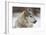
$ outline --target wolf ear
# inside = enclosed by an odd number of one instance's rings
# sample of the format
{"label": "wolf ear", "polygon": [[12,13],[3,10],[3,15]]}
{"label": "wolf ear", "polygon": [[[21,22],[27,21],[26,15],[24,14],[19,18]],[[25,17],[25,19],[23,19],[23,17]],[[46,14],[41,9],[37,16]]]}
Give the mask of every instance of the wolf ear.
{"label": "wolf ear", "polygon": [[28,16],[28,15],[27,11],[24,11],[24,15],[27,16]]}
{"label": "wolf ear", "polygon": [[26,11],[24,11],[24,14],[26,14]]}

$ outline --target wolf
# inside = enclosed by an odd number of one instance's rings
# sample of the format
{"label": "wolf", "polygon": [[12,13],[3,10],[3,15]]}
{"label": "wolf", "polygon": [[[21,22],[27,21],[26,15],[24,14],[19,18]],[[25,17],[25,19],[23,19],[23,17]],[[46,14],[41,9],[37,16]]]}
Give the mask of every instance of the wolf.
{"label": "wolf", "polygon": [[24,8],[24,9],[18,17],[17,22],[16,20],[15,27],[18,28],[26,28],[33,27],[33,23],[34,25],[37,21],[34,17],[32,12],[27,8]]}

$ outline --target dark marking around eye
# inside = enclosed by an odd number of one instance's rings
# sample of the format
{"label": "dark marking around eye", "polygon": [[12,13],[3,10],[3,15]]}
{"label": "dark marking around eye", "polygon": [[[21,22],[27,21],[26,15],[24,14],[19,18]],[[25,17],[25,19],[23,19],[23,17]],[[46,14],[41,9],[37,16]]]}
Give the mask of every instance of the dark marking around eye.
{"label": "dark marking around eye", "polygon": [[32,17],[31,15],[30,17]]}

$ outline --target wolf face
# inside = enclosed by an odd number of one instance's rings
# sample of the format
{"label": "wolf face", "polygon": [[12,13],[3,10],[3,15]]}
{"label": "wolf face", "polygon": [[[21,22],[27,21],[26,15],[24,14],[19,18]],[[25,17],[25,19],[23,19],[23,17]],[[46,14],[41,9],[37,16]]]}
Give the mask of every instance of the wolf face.
{"label": "wolf face", "polygon": [[23,13],[25,14],[27,19],[31,21],[29,22],[35,23],[38,21],[34,18],[33,14],[30,9],[25,9],[27,10]]}

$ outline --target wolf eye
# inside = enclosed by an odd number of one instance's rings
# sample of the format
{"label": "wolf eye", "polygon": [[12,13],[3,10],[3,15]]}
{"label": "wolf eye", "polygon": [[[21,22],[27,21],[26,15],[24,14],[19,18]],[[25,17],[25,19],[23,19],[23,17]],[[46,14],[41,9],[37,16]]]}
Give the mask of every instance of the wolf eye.
{"label": "wolf eye", "polygon": [[30,17],[32,17],[31,15]]}

